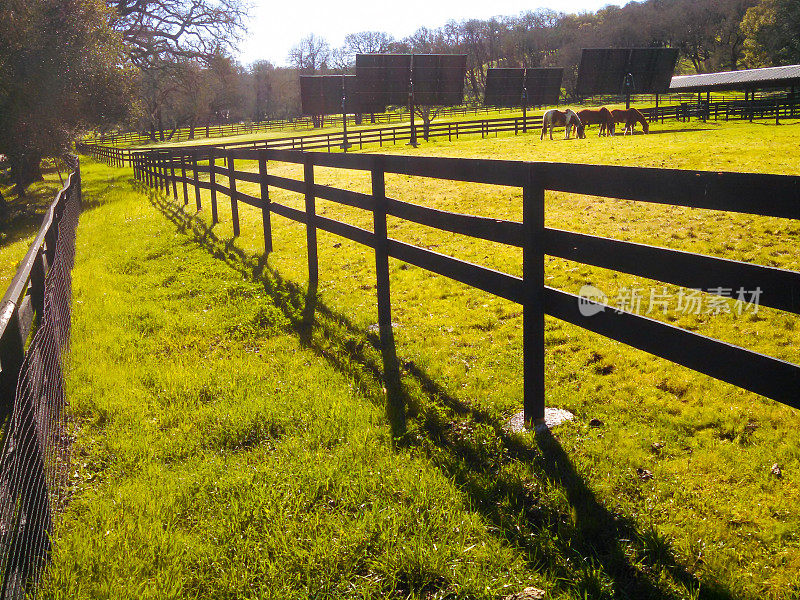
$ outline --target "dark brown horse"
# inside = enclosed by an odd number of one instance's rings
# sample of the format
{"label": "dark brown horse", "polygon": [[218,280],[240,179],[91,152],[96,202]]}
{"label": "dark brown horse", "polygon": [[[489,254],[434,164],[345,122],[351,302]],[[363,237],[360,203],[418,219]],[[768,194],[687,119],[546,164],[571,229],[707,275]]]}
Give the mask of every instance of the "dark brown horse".
{"label": "dark brown horse", "polygon": [[605,106],[599,109],[584,109],[576,113],[583,124],[586,125],[596,124],[600,125],[599,136],[608,135],[614,135],[614,120],[612,114]]}
{"label": "dark brown horse", "polygon": [[643,114],[635,108],[631,108],[626,110],[616,109],[611,112],[615,123],[625,123],[625,134],[632,134],[636,123],[640,123],[645,134],[649,133],[649,125]]}

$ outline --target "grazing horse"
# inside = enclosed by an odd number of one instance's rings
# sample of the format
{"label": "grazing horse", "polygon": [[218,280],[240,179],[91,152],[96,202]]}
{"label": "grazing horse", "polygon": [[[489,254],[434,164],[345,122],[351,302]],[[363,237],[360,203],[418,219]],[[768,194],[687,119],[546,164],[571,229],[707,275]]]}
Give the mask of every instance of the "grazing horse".
{"label": "grazing horse", "polygon": [[543,122],[540,140],[543,139],[549,127],[550,131],[550,139],[553,140],[553,130],[554,126],[564,126],[566,130],[565,135],[565,139],[569,139],[571,128],[576,127],[578,138],[585,138],[584,126],[577,114],[569,108],[562,112],[556,109],[551,109],[546,112],[543,117]]}
{"label": "grazing horse", "polygon": [[626,110],[616,109],[611,112],[615,123],[625,123],[625,134],[632,134],[636,123],[641,123],[643,130],[645,134],[649,133],[649,125],[643,114],[635,108],[631,108]]}
{"label": "grazing horse", "polygon": [[599,136],[608,135],[614,135],[614,120],[612,114],[605,106],[597,110],[587,109],[580,110],[577,114],[584,126],[595,124],[600,124],[600,129]]}

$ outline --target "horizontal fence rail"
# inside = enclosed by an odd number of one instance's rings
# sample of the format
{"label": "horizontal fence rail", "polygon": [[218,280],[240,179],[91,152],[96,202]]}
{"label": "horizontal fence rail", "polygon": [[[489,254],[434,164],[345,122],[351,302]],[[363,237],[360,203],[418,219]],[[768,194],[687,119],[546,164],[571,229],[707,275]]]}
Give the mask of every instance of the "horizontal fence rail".
{"label": "horizontal fence rail", "polygon": [[[387,380],[397,369],[393,354],[388,261],[389,256],[523,305],[524,416],[527,422],[543,419],[545,406],[544,367],[544,318],[546,314],[796,408],[800,408],[800,366],[630,312],[611,310],[597,304],[597,315],[586,318],[580,310],[581,302],[596,303],[545,285],[544,262],[548,255],[680,286],[715,290],[743,288],[763,290],[761,304],[800,315],[800,272],[545,227],[544,198],[546,190],[800,220],[800,177],[788,176],[495,160],[349,154],[266,149],[235,149],[197,148],[143,151],[132,154],[135,179],[190,203],[189,185],[194,187],[197,209],[201,208],[200,189],[210,189],[213,222],[218,222],[219,193],[229,197],[234,234],[239,236],[238,202],[262,209],[265,251],[272,250],[271,213],[305,224],[307,230],[309,286],[317,286],[316,230],[327,231],[373,249],[378,270],[377,289],[380,334]],[[515,222],[441,211],[385,196],[385,174],[393,174],[514,187],[522,190],[523,221]],[[386,216],[397,217],[432,228],[518,247],[523,251],[523,277],[517,277],[387,237]],[[371,195],[314,183],[314,167],[329,167],[370,172],[372,180]],[[317,197],[372,212],[374,227],[371,231],[317,215],[314,202]],[[269,187],[297,192],[305,196],[305,211],[270,201]],[[269,161],[303,164],[303,180],[268,174]],[[237,189],[237,182],[260,183],[260,196],[247,195]],[[242,170],[242,161],[258,161],[258,172]],[[201,181],[200,175],[208,173],[210,181]]]}
{"label": "horizontal fence rail", "polygon": [[[311,129],[320,127],[341,126],[343,122],[342,115],[326,115],[315,122],[313,117],[299,117],[292,119],[281,119],[250,123],[241,123],[210,125],[198,125],[193,128],[185,127],[170,132],[159,141],[179,142],[193,139],[223,137],[274,131]],[[365,113],[360,115],[348,114],[347,121],[349,125],[359,126],[366,122],[370,124],[387,124],[408,121],[410,117],[407,111],[397,111],[382,113]],[[132,144],[137,145],[150,143],[161,137],[160,133],[151,135],[147,133],[129,132],[116,135],[101,135],[84,141],[105,144]],[[436,114],[440,117],[465,116],[493,112],[518,110],[511,108],[500,108],[480,106],[454,106],[439,108]]]}
{"label": "horizontal fence rail", "polygon": [[[650,122],[670,120],[687,121],[691,119],[712,120],[732,120],[774,118],[778,120],[800,117],[800,105],[791,95],[745,101],[737,100],[711,103],[697,102],[646,108],[640,110]],[[524,118],[520,116],[446,122],[433,122],[427,127],[422,124],[415,124],[413,139],[446,138],[450,141],[465,136],[480,135],[484,137],[506,133],[518,134],[542,128],[542,115],[531,115]],[[218,149],[248,148],[261,149],[322,150],[329,152],[340,149],[345,142],[344,132],[330,132],[309,135],[213,144]],[[347,143],[360,149],[367,145],[385,145],[409,142],[412,138],[412,129],[410,123],[398,126],[354,130],[347,133]],[[130,166],[133,154],[142,149],[126,148],[84,142],[78,146],[81,151],[115,166]],[[183,151],[208,149],[209,145],[184,146]]]}
{"label": "horizontal fence rail", "polygon": [[[0,305],[0,417],[3,429],[2,453],[0,460],[0,595],[3,600],[35,597],[41,571],[49,555],[54,520],[64,500],[63,493],[69,467],[69,443],[67,435],[63,378],[63,362],[69,342],[71,305],[71,270],[74,262],[75,236],[81,201],[80,167],[76,160],[75,168],[47,211],[38,233],[22,262]],[[27,349],[25,345],[32,332],[33,337]]]}

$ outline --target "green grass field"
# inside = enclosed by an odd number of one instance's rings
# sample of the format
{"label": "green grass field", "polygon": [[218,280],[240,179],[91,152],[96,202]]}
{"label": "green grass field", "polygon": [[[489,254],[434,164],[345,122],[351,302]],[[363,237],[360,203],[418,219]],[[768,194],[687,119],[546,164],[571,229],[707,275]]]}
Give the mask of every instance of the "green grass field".
{"label": "green grass field", "polygon": [[[56,169],[47,167],[43,173],[44,179],[31,185],[23,198],[18,198],[13,191],[13,186],[0,183],[0,191],[8,202],[9,211],[0,227],[0,289],[5,290],[15,275],[19,262],[24,256],[39,230],[44,215],[63,184]],[[66,178],[66,173],[62,173],[62,177]]]}
{"label": "green grass field", "polygon": [[[229,212],[221,201],[221,225],[209,227],[208,197],[198,215],[161,196],[131,190],[128,171],[93,165],[83,174],[92,207],[82,215],[75,279],[75,312],[69,389],[77,441],[74,497],[63,523],[45,597],[299,597],[501,598],[532,584],[557,598],[800,598],[799,412],[550,318],[546,323],[548,404],[573,411],[577,418],[546,436],[504,433],[502,424],[522,406],[521,307],[393,260],[390,264],[395,334],[411,416],[408,435],[394,445],[385,418],[375,322],[374,259],[365,247],[319,232],[320,280],[316,322],[310,330],[303,322],[306,267],[304,226],[273,216],[275,251],[264,261],[259,211],[241,205],[242,235],[232,240]],[[585,140],[540,140],[536,134],[382,148],[383,152],[797,174],[799,124],[675,123],[654,126],[654,134],[600,139],[592,129]],[[798,222],[556,193],[546,194],[546,225],[798,270]],[[721,315],[655,311],[655,318],[797,363],[798,318],[766,307],[739,316],[731,301]],[[388,195],[440,209],[517,220],[521,218],[520,190],[387,175]],[[520,251],[391,220],[390,236],[514,274],[522,272]],[[573,292],[589,282],[614,297],[626,289],[664,287],[653,282],[552,258],[546,265],[547,284]],[[369,175],[317,168],[316,182],[369,192]],[[318,213],[370,228],[371,215],[319,200]],[[272,189],[272,200],[301,207],[299,195]],[[297,167],[270,163],[271,173],[298,177]],[[781,479],[769,473],[774,462],[784,470]]]}

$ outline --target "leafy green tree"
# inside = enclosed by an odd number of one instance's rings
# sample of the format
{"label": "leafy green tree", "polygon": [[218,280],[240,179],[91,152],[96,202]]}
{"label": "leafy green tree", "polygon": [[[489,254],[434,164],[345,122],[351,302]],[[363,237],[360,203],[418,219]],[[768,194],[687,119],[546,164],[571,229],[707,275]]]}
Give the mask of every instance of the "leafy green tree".
{"label": "leafy green tree", "polygon": [[740,26],[742,32],[745,37],[744,44],[744,60],[747,66],[754,67],[775,66],[800,63],[800,2],[796,0],[762,0],[759,4],[750,8],[745,14]]}
{"label": "leafy green tree", "polygon": [[125,67],[120,36],[111,26],[112,16],[103,0],[0,0],[0,154],[6,155],[10,164],[16,193],[24,195],[26,188],[41,175],[39,168],[41,157],[64,154],[79,132],[90,126],[103,126],[123,118],[126,112],[131,72]]}

